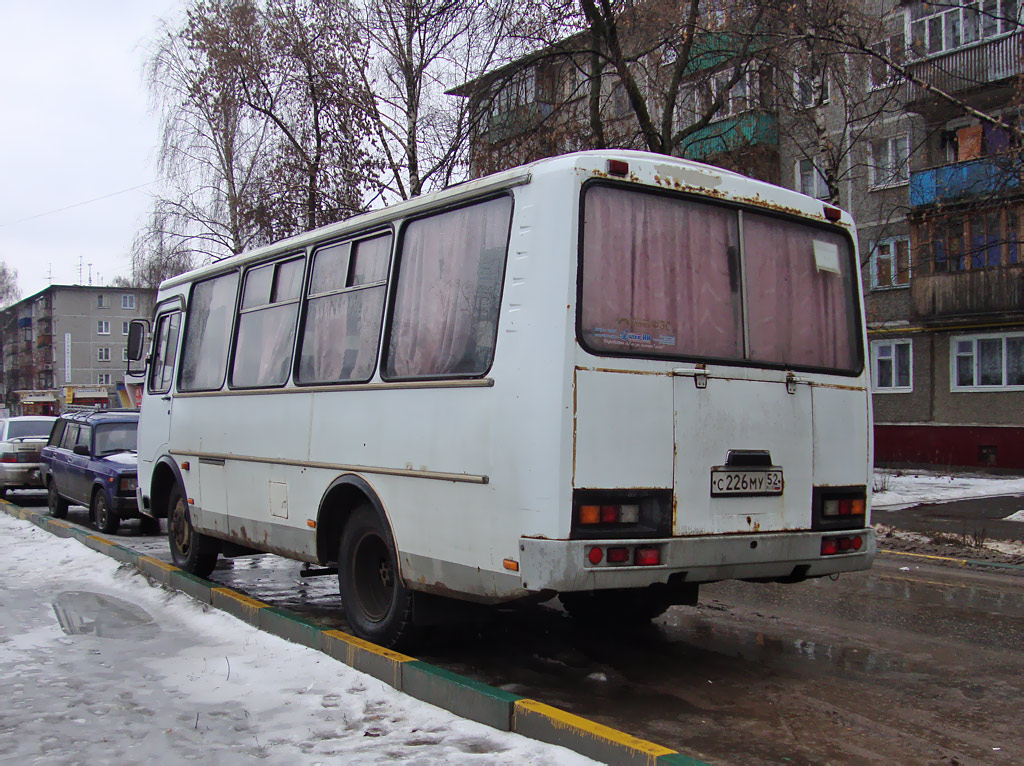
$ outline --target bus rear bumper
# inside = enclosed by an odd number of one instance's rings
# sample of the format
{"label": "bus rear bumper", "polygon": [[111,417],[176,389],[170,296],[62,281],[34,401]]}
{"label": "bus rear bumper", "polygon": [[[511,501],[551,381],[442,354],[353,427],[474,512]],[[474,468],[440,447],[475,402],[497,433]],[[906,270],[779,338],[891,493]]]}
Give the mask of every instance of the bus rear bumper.
{"label": "bus rear bumper", "polygon": [[[658,583],[705,583],[730,579],[800,580],[806,578],[869,569],[877,552],[874,529],[866,528],[839,532],[810,531],[640,540],[554,540],[535,538],[520,538],[522,587],[529,591],[553,590],[565,592],[613,588],[639,588]],[[822,556],[822,538],[859,537],[862,543],[859,550]],[[656,548],[659,553],[659,564],[640,566],[633,564],[638,548]],[[608,563],[608,548],[628,548],[627,563]],[[588,556],[594,547],[602,549],[602,559],[597,565]]]}

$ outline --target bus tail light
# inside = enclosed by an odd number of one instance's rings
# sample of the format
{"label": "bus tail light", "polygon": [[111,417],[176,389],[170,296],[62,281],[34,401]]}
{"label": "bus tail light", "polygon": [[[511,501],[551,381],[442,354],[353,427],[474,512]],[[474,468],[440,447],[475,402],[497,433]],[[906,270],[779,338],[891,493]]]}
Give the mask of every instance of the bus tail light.
{"label": "bus tail light", "polygon": [[607,558],[609,563],[626,563],[629,559],[629,549],[625,547],[609,547],[607,550]]}
{"label": "bus tail light", "polygon": [[844,498],[842,499],[828,499],[823,502],[823,516],[829,517],[865,515],[865,500],[862,498]]}
{"label": "bus tail light", "polygon": [[654,547],[642,547],[636,549],[635,562],[638,566],[656,566],[660,564],[660,552],[658,548]]}
{"label": "bus tail light", "polygon": [[841,553],[850,553],[859,551],[863,546],[864,542],[862,536],[858,535],[849,535],[851,536],[831,537],[822,538],[820,551],[822,556],[834,555]]}
{"label": "bus tail light", "polygon": [[672,531],[673,495],[670,489],[576,489],[573,493],[571,525],[571,538],[578,539],[601,540],[612,545],[639,538],[668,538]]}
{"label": "bus tail light", "polygon": [[590,548],[588,552],[588,559],[591,564],[596,565],[600,564],[603,559],[603,552],[601,548],[596,546]]}

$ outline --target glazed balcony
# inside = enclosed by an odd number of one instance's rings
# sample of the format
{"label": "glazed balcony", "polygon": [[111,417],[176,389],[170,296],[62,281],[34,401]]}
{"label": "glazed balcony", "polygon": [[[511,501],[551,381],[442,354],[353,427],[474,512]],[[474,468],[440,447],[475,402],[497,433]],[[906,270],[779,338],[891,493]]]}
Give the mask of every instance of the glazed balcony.
{"label": "glazed balcony", "polygon": [[778,121],[774,114],[761,111],[751,111],[731,118],[717,121],[683,139],[680,150],[682,158],[703,161],[710,158],[745,148],[756,146],[778,147]]}
{"label": "glazed balcony", "polygon": [[[918,60],[906,63],[909,74],[950,95],[1007,81],[1008,85],[1020,72],[1024,33],[1013,33]],[[936,101],[937,96],[923,87],[912,82],[907,85],[908,109],[915,111],[915,107]]]}
{"label": "glazed balcony", "polygon": [[1001,157],[988,157],[950,164],[926,170],[910,172],[910,204],[912,208],[969,200],[987,196],[1000,196],[1020,190],[1024,164],[1019,158]]}

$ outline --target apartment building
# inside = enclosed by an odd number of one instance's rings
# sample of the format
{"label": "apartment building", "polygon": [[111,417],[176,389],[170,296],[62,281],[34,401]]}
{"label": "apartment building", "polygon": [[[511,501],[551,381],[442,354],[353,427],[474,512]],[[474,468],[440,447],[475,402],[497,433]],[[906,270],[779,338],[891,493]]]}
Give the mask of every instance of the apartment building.
{"label": "apartment building", "polygon": [[71,285],[52,285],[0,312],[0,341],[2,345],[2,381],[3,405],[14,414],[56,414],[70,405],[119,406],[127,402],[122,395],[129,323],[132,319],[152,317],[155,290]]}
{"label": "apartment building", "polygon": [[[876,15],[871,51],[822,47],[788,52],[798,59],[781,62],[772,50],[753,58],[742,78],[731,86],[713,120],[686,137],[675,153],[793,188],[849,209],[857,221],[868,322],[869,348],[864,351],[872,369],[876,463],[1024,470],[1024,274],[1020,238],[1024,205],[1020,136],[1022,76],[1022,5],[1016,0],[964,0],[945,4],[916,0],[878,0],[864,5]],[[452,93],[470,99],[478,121],[471,148],[471,165],[476,175],[541,157],[586,147],[589,113],[587,58],[568,40],[482,76]],[[680,82],[678,124],[691,122],[730,79],[733,67],[726,55]],[[620,85],[610,76],[601,85],[607,144],[637,149],[636,131]],[[906,68],[901,74],[873,52]]]}

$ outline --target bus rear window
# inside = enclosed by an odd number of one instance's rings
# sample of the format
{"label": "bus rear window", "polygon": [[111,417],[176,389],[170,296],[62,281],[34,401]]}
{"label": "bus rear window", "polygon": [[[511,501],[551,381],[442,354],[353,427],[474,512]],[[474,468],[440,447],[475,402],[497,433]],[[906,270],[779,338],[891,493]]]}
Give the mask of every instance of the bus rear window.
{"label": "bus rear window", "polygon": [[582,344],[594,353],[729,362],[854,372],[860,369],[856,293],[849,240],[841,233],[778,217],[677,197],[598,185],[587,188],[584,205],[580,332]]}

